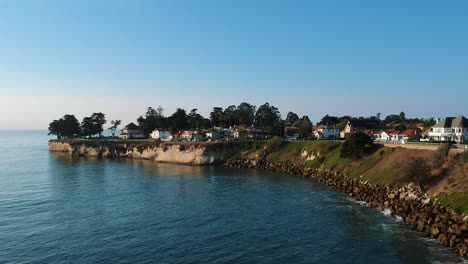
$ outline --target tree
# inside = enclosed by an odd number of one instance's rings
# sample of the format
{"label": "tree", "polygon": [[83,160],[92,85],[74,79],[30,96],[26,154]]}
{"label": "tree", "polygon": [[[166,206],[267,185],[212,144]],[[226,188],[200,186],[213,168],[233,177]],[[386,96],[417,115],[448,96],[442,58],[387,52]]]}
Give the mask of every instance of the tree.
{"label": "tree", "polygon": [[93,113],[91,117],[93,122],[94,128],[94,134],[99,134],[99,136],[100,138],[103,131],[103,125],[107,122],[105,118],[105,114],[104,114],[100,112],[98,113]]}
{"label": "tree", "polygon": [[242,102],[237,108],[236,114],[236,118],[235,119],[237,120],[238,124],[251,125],[253,124],[255,116],[256,106],[250,104],[245,102]]}
{"label": "tree", "polygon": [[188,115],[187,119],[189,126],[190,124],[191,129],[195,129],[194,128],[198,129],[201,127],[203,119],[204,119],[201,115],[196,112],[199,111],[195,108],[191,110],[191,111]]}
{"label": "tree", "polygon": [[301,137],[305,138],[309,137],[308,136],[312,131],[313,125],[308,116],[306,115],[305,115],[294,123],[293,126],[298,127],[301,134]]}
{"label": "tree", "polygon": [[214,107],[212,112],[210,114],[211,123],[215,126],[219,126],[217,127],[223,126],[223,122],[224,118],[223,108],[221,107]]}
{"label": "tree", "polygon": [[273,106],[270,106],[268,102],[260,106],[255,114],[255,125],[262,128],[266,133],[280,135],[282,131],[278,131],[281,129],[281,119],[279,109]]}
{"label": "tree", "polygon": [[172,115],[169,119],[173,133],[179,130],[185,129],[188,127],[187,124],[187,115],[185,110],[180,108],[177,108],[176,112],[172,114]]}
{"label": "tree", "polygon": [[74,115],[66,114],[64,117],[57,120],[52,121],[49,125],[49,135],[53,134],[57,135],[58,140],[60,138],[72,138],[77,135],[81,133],[80,125],[79,125],[78,121]]}
{"label": "tree", "polygon": [[405,115],[405,113],[404,112],[400,112],[399,117],[400,117],[400,121],[403,122],[406,120]]}
{"label": "tree", "polygon": [[340,156],[343,157],[347,157],[357,159],[361,158],[365,155],[370,154],[374,148],[373,147],[373,140],[368,136],[361,132],[356,132],[351,135],[343,144],[342,150]]}
{"label": "tree", "polygon": [[94,135],[98,134],[100,138],[103,131],[103,125],[107,122],[105,118],[105,114],[104,114],[100,112],[98,113],[94,113],[89,117],[85,117],[83,120],[81,124],[82,134],[88,136],[88,138],[90,138]]}
{"label": "tree", "polygon": [[121,123],[121,120],[111,120],[111,124],[112,126],[107,129],[111,130],[112,136],[113,139],[115,136],[115,132],[117,128]]}
{"label": "tree", "polygon": [[90,138],[95,134],[94,131],[95,131],[93,122],[92,117],[85,117],[82,122],[81,125],[82,134]]}
{"label": "tree", "polygon": [[137,120],[138,123],[143,133],[147,136],[155,129],[165,127],[169,126],[168,125],[168,120],[163,115],[164,109],[160,106],[159,106],[155,109],[151,107],[148,107],[144,117],[140,116]]}
{"label": "tree", "polygon": [[161,106],[160,104],[156,109],[157,114],[158,116],[163,117],[163,114],[164,110]]}
{"label": "tree", "polygon": [[237,109],[235,105],[229,105],[224,111],[224,125],[230,127],[236,124],[237,123],[236,121]]}
{"label": "tree", "polygon": [[384,122],[386,124],[393,123],[397,123],[401,121],[401,117],[399,115],[391,114],[393,115],[389,115],[385,117]]}
{"label": "tree", "polygon": [[57,137],[57,139],[59,139],[63,136],[61,135],[62,131],[61,126],[61,121],[63,121],[63,119],[59,119],[61,120],[53,120],[49,125],[49,131],[48,135],[56,135]]}
{"label": "tree", "polygon": [[285,122],[285,123],[287,126],[291,126],[296,122],[300,119],[299,118],[297,114],[292,112],[289,112],[287,115]]}
{"label": "tree", "polygon": [[339,121],[337,117],[333,116],[329,116],[328,114],[324,116],[319,123],[319,124],[324,125],[331,125],[335,124],[335,126],[338,122]]}

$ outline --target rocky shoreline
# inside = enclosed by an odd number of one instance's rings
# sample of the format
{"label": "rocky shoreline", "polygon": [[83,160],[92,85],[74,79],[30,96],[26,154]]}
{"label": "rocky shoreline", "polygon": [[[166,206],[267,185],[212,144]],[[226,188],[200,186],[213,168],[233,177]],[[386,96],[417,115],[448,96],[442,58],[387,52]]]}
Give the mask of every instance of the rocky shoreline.
{"label": "rocky shoreline", "polygon": [[401,217],[405,224],[416,230],[424,237],[436,239],[443,245],[451,248],[454,252],[463,257],[468,256],[468,216],[464,217],[440,205],[421,191],[420,187],[410,185],[398,188],[384,187],[373,185],[358,179],[352,179],[336,172],[324,169],[310,169],[298,164],[290,164],[270,162],[266,160],[267,153],[261,153],[257,159],[231,159],[224,164],[229,167],[261,169],[274,171],[297,175],[317,181],[343,193],[357,200],[366,202],[370,206],[381,210],[389,209],[392,215]]}

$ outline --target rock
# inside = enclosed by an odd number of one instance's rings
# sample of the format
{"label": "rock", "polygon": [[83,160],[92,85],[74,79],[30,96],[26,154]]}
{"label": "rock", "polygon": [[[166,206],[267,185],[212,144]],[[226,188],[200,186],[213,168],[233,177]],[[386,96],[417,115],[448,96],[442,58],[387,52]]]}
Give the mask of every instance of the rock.
{"label": "rock", "polygon": [[431,200],[430,198],[425,198],[427,199],[423,199],[422,198],[421,203],[425,205],[429,203]]}

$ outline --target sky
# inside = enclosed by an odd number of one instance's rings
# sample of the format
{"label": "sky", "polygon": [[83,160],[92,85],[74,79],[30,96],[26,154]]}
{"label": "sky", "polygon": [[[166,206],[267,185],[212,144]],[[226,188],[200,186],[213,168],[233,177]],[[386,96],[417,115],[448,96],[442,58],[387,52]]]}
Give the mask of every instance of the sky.
{"label": "sky", "polygon": [[104,112],[108,120],[120,119],[125,124],[134,121],[149,107],[163,106],[168,117],[179,107],[189,111],[194,108],[207,117],[214,106],[226,107],[246,102],[259,106],[266,102],[279,108],[284,118],[289,111],[308,116],[315,123],[325,114],[363,116],[397,114],[404,110],[407,117],[442,117],[468,113],[468,1],[400,1],[396,0],[328,1],[230,0],[127,0],[99,1],[77,0],[62,1],[30,0],[0,0],[0,129],[47,129],[49,122],[66,114],[74,114],[79,120],[96,112]]}

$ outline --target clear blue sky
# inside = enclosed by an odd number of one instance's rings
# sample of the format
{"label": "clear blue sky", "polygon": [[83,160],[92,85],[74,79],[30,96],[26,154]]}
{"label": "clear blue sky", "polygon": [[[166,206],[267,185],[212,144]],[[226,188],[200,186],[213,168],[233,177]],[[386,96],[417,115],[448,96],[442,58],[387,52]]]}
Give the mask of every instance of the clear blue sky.
{"label": "clear blue sky", "polygon": [[266,102],[278,106],[284,117],[289,110],[309,117],[316,123],[322,115],[373,115],[380,111],[384,115],[405,111],[407,116],[440,117],[468,113],[468,1],[315,1],[235,0],[99,1],[72,0],[68,1],[16,0],[0,0],[0,129],[46,129],[50,121],[68,113],[74,114],[80,119],[97,111],[106,112],[108,119],[122,119],[124,123],[134,120],[150,106],[162,106],[168,116],[179,106],[188,110],[196,108],[207,117],[213,106],[226,106],[246,101],[258,106]]}

